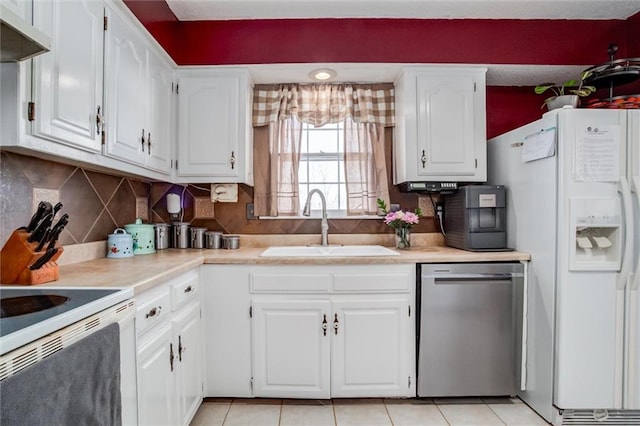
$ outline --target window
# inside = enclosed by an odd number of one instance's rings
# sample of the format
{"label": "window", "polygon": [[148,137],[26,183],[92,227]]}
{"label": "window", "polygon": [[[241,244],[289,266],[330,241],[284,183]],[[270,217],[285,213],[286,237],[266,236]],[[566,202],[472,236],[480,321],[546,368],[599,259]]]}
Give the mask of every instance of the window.
{"label": "window", "polygon": [[[384,128],[394,125],[393,84],[370,85],[336,84],[284,84],[279,85],[263,85],[254,87],[253,124],[256,129],[254,141],[254,207],[257,215],[274,217],[285,216],[293,217],[298,214],[310,191],[316,189],[325,194],[333,217],[360,217],[377,214],[376,198],[388,199],[387,177],[384,144]],[[317,211],[321,206],[319,197],[311,199],[313,210]]]}
{"label": "window", "polygon": [[[303,205],[306,201],[307,195],[311,189],[319,189],[325,195],[327,203],[327,210],[333,213],[344,212],[346,215],[346,190],[344,162],[344,124],[340,123],[332,123],[319,127],[303,123],[301,141],[299,171],[299,188],[300,200]],[[313,196],[311,203],[312,210],[321,210],[321,202],[319,197]]]}

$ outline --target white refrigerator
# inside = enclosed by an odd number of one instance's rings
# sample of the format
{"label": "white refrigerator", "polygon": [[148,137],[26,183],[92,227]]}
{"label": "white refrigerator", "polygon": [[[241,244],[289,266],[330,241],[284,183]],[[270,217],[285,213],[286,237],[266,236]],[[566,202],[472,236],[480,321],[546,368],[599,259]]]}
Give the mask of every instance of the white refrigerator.
{"label": "white refrigerator", "polygon": [[640,272],[638,268],[640,252],[640,110],[608,110],[562,109],[543,114],[542,119],[492,139],[488,143],[489,184],[505,185],[507,189],[507,234],[509,247],[531,253],[525,300],[525,328],[523,342],[523,383],[520,397],[552,424],[640,424]]}

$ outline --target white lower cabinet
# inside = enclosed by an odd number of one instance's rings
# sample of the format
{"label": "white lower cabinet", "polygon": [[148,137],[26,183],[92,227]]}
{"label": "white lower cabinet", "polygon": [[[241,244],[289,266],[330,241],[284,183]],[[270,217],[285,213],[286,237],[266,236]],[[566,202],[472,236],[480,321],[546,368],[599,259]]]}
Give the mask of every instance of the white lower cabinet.
{"label": "white lower cabinet", "polygon": [[202,321],[200,316],[199,283],[197,271],[192,271],[153,288],[137,297],[138,308],[136,318],[137,352],[138,406],[139,425],[188,425],[202,400]]}
{"label": "white lower cabinet", "polygon": [[414,308],[415,290],[415,265],[334,265],[329,266],[257,266],[251,269],[253,365],[253,395],[258,397],[319,398],[342,397],[415,397],[415,328]]}
{"label": "white lower cabinet", "polygon": [[177,417],[179,425],[188,425],[202,402],[203,392],[201,344],[202,340],[202,323],[200,313],[200,303],[196,301],[174,313],[172,320],[173,343],[177,342],[177,346],[174,361],[174,369],[176,373],[176,384],[178,403]]}
{"label": "white lower cabinet", "polygon": [[249,284],[249,268],[245,265],[214,265],[206,264],[200,267],[200,278],[202,285],[202,313],[204,326],[204,397],[252,397],[251,387],[252,367],[250,301]]}
{"label": "white lower cabinet", "polygon": [[172,373],[170,365],[174,353],[170,323],[166,321],[150,333],[145,340],[139,343],[137,352],[138,376],[138,412],[140,425],[166,425],[171,424],[177,413],[175,378]]}
{"label": "white lower cabinet", "polygon": [[254,299],[252,305],[253,317],[254,365],[254,396],[266,397],[311,398],[330,398],[330,348],[331,330],[329,330],[331,303],[327,300],[266,300]]}
{"label": "white lower cabinet", "polygon": [[393,265],[202,265],[201,271],[205,351],[205,396],[297,398],[367,397],[415,397],[415,264]]}
{"label": "white lower cabinet", "polygon": [[410,360],[408,352],[408,339],[407,328],[409,330],[412,301],[399,295],[394,297],[382,296],[368,300],[351,299],[337,300],[333,301],[334,331],[332,335],[331,367],[331,393],[332,397],[371,396],[406,396],[412,387],[411,370],[407,364]]}

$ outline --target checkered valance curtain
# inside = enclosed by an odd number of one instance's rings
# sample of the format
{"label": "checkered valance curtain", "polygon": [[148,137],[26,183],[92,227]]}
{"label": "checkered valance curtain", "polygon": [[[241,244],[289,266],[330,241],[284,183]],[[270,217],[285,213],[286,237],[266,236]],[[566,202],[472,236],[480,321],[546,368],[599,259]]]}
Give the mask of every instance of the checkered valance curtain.
{"label": "checkered valance curtain", "polygon": [[348,116],[356,123],[368,123],[379,124],[385,127],[391,127],[395,125],[394,111],[394,86],[390,83],[383,84],[294,84],[258,85],[254,86],[253,109],[253,127],[259,127],[295,116],[299,121],[317,126],[344,121]]}

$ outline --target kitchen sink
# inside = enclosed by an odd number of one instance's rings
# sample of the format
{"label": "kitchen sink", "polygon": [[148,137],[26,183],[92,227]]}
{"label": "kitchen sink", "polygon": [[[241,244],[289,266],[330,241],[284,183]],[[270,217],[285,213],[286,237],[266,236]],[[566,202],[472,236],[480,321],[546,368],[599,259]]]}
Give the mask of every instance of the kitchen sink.
{"label": "kitchen sink", "polygon": [[363,257],[398,256],[399,253],[379,245],[348,245],[344,246],[334,245],[328,246],[273,246],[268,248],[261,253],[259,257]]}

